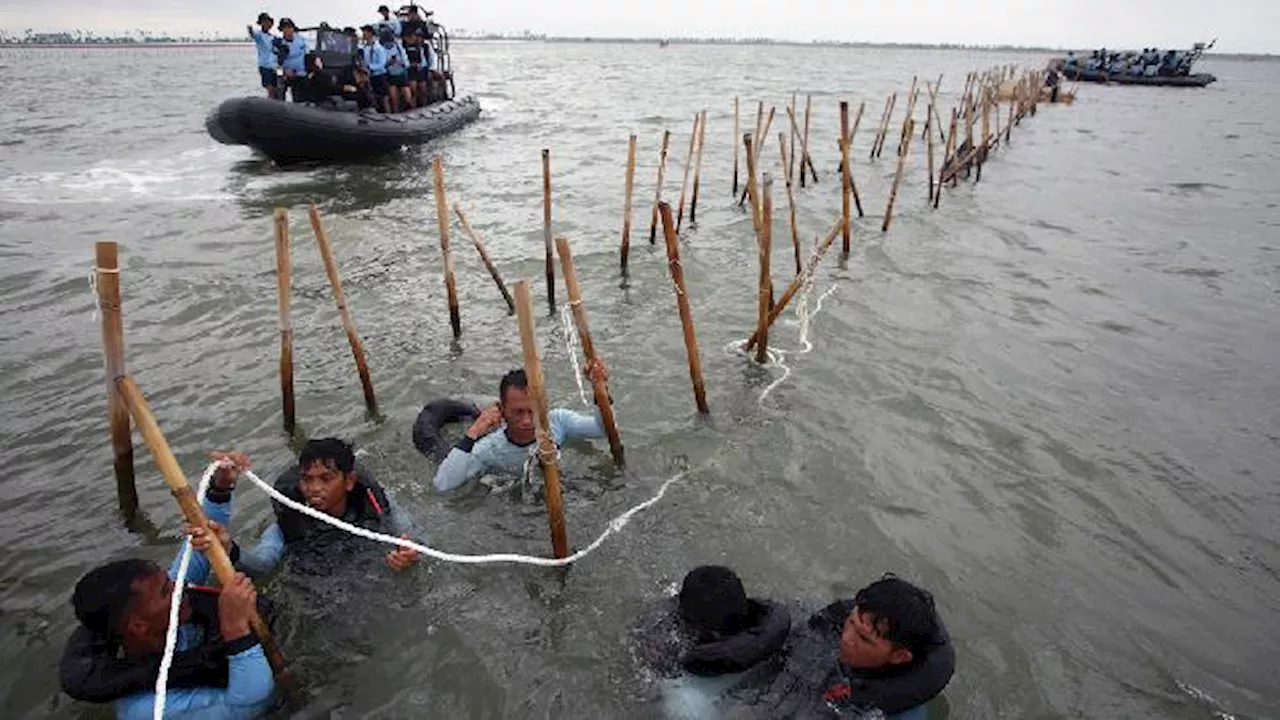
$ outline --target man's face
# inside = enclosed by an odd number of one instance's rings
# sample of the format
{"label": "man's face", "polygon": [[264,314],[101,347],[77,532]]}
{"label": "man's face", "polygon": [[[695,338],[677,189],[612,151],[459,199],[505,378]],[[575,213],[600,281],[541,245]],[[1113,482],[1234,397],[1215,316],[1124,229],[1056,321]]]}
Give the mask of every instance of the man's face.
{"label": "man's face", "polygon": [[853,669],[862,670],[878,669],[891,665],[910,662],[912,656],[909,649],[897,646],[882,636],[871,616],[855,607],[846,620],[842,632],[839,645],[841,662]]}
{"label": "man's face", "polygon": [[263,32],[268,32],[272,29],[274,25],[274,21],[270,20],[263,20],[260,24],[261,28]]}
{"label": "man's face", "polygon": [[502,399],[501,408],[502,416],[508,427],[507,432],[509,439],[515,444],[525,444],[532,441],[535,437],[535,428],[533,410],[533,403],[527,388],[509,387]]}
{"label": "man's face", "polygon": [[295,30],[293,26],[288,26],[282,29],[283,37],[286,41],[291,41],[294,36]]}
{"label": "man's face", "polygon": [[362,30],[362,37],[365,43],[371,43],[374,38],[373,32],[370,30]]}
{"label": "man's face", "polygon": [[[131,648],[138,652],[159,652],[163,650],[169,619],[168,615],[175,585],[165,572],[157,567],[152,574],[134,581],[132,588],[133,593],[129,609],[121,624],[122,632]],[[184,595],[179,614],[179,624],[189,621],[191,610],[188,598]]]}
{"label": "man's face", "polygon": [[356,477],[355,472],[343,473],[330,461],[316,461],[302,470],[299,483],[299,490],[310,507],[335,517],[340,517],[346,510],[348,493],[355,487]]}

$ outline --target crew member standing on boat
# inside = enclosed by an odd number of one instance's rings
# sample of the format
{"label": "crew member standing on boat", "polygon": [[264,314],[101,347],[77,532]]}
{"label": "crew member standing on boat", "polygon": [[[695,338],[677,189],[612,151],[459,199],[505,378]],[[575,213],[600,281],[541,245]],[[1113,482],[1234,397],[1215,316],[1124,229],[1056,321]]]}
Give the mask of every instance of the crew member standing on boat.
{"label": "crew member standing on boat", "polygon": [[399,113],[401,109],[408,110],[414,108],[412,91],[410,87],[409,70],[409,63],[405,49],[401,44],[397,36],[385,27],[380,32],[380,43],[387,52],[387,73],[390,92],[390,105],[392,113]]}
{"label": "crew member standing on boat", "polygon": [[363,39],[361,47],[361,59],[370,76],[370,84],[377,102],[378,109],[384,113],[388,112],[388,90],[387,63],[388,59],[386,50],[375,38],[373,25],[366,25],[361,28]]}
{"label": "crew member standing on boat", "polygon": [[401,23],[399,19],[391,14],[387,5],[382,5],[378,7],[377,12],[381,15],[381,19],[376,24],[380,35],[382,29],[386,28],[391,30],[395,37],[400,37],[401,33]]}
{"label": "crew member standing on boat", "polygon": [[417,32],[406,21],[402,35],[402,43],[408,63],[408,75],[409,89],[411,94],[409,107],[421,107],[427,103],[427,74],[429,67],[429,49],[425,47],[422,35]]}
{"label": "crew member standing on boat", "polygon": [[[280,25],[282,36],[281,66],[284,72],[285,78],[294,102],[304,102],[306,98],[305,84],[307,71],[305,61],[309,48],[306,39],[297,33],[295,23],[290,18],[282,18]],[[283,99],[283,93],[279,96]]]}
{"label": "crew member standing on boat", "polygon": [[249,35],[255,44],[257,52],[257,59],[262,87],[266,89],[268,98],[277,99],[279,95],[277,69],[279,65],[274,48],[275,37],[270,32],[274,23],[273,18],[265,12],[258,14],[257,26],[251,25],[247,27]]}

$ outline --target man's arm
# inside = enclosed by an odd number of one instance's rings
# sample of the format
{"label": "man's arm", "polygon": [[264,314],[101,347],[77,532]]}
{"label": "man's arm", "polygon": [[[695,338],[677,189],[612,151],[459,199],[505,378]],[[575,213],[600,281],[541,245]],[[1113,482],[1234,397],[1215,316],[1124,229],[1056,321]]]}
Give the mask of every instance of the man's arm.
{"label": "man's arm", "polygon": [[[236,643],[227,644],[229,677],[227,688],[169,689],[166,694],[165,714],[199,711],[194,714],[203,720],[241,720],[261,715],[274,692],[274,678],[261,645],[257,643],[256,636],[250,636],[253,643],[251,647],[233,652]],[[117,720],[150,720],[154,715],[155,692],[141,692],[117,701]]]}
{"label": "man's arm", "polygon": [[256,545],[249,550],[233,543],[232,559],[236,567],[254,578],[259,578],[272,572],[283,560],[285,549],[285,540],[282,531],[277,523],[272,523],[263,533]]}
{"label": "man's arm", "polygon": [[415,530],[412,518],[397,501],[391,491],[384,487],[383,491],[388,501],[387,520],[390,533],[398,536],[403,535],[414,535]]}
{"label": "man's arm", "polygon": [[[207,519],[229,528],[233,510],[232,494],[230,490],[221,490],[212,486],[201,504]],[[207,584],[213,568],[203,553],[192,551],[185,582],[197,584]],[[176,578],[183,550],[190,541],[189,537],[184,539],[183,545],[172,562],[168,572],[170,579]]]}
{"label": "man's arm", "polygon": [[483,450],[479,443],[469,437],[464,437],[450,451],[438,468],[433,480],[433,485],[438,492],[450,492],[483,473],[485,469],[484,461],[477,454],[476,450]]}
{"label": "man's arm", "polygon": [[606,436],[598,406],[591,415],[582,414],[574,411],[562,408],[555,408],[551,410],[549,419],[553,430],[554,440],[557,445],[562,445],[568,440],[578,438],[597,438]]}

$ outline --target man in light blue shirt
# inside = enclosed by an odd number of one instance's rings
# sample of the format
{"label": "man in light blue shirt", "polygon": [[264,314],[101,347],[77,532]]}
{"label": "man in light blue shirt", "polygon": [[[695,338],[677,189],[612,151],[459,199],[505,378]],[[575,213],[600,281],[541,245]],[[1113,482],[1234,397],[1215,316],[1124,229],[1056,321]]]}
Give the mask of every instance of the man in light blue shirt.
{"label": "man in light blue shirt", "polygon": [[306,102],[307,96],[304,87],[307,73],[305,59],[310,47],[305,38],[297,33],[296,26],[290,18],[281,18],[280,27],[283,36],[281,40],[285,48],[281,62],[287,84],[295,102]]}
{"label": "man in light blue shirt", "polygon": [[362,37],[362,43],[360,47],[361,61],[370,76],[370,85],[377,102],[377,106],[380,112],[386,113],[390,110],[388,105],[389,85],[387,71],[388,54],[386,49],[378,40],[375,35],[375,28],[371,25],[366,25],[361,27]]}
{"label": "man in light blue shirt", "polygon": [[277,38],[270,32],[274,22],[270,15],[264,12],[259,14],[256,27],[252,25],[248,26],[248,32],[256,47],[257,61],[262,87],[266,89],[268,98],[277,100],[278,94],[277,70],[279,63],[275,50],[274,43]]}
{"label": "man in light blue shirt", "polygon": [[402,35],[401,23],[399,19],[391,14],[390,8],[386,5],[380,5],[377,10],[381,17],[376,23],[380,32],[383,27],[390,29],[394,37],[398,38]]}
{"label": "man in light blue shirt", "polygon": [[[519,475],[531,455],[537,451],[533,403],[528,391],[528,380],[524,369],[510,371],[502,378],[499,389],[499,403],[484,410],[442,462],[432,482],[437,491],[446,492],[455,489],[470,480],[490,472]],[[598,409],[590,416],[561,408],[553,408],[549,413],[550,435],[557,448],[573,438],[599,438],[605,435]],[[607,381],[608,375],[604,364],[597,359],[587,366],[587,375],[593,381]]]}

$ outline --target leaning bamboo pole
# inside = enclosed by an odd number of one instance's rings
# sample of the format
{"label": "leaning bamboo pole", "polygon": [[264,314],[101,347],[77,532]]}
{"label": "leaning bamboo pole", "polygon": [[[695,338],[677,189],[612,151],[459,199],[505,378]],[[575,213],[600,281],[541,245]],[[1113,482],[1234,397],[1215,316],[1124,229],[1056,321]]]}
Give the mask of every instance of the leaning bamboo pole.
{"label": "leaning bamboo pole", "polygon": [[497,268],[492,261],[483,243],[478,235],[472,228],[461,206],[456,201],[453,205],[455,213],[464,232],[468,237],[479,254],[482,261],[501,294],[509,309],[509,314],[515,314],[515,303],[502,278]]}
{"label": "leaning bamboo pole", "polygon": [[337,264],[318,210],[313,203],[309,209],[309,217],[325,269],[348,341],[356,364],[368,412],[374,415],[378,412],[376,399],[367,364],[363,345],[347,306]]}
{"label": "leaning bamboo pole", "polygon": [[698,146],[695,164],[692,196],[690,208],[690,213],[691,225],[696,223],[696,211],[699,194],[700,180],[700,175],[703,151],[705,144],[707,117],[707,111],[704,109],[701,113],[700,129],[698,139]]}
{"label": "leaning bamboo pole", "polygon": [[697,148],[697,140],[699,135],[700,115],[695,113],[686,162],[684,163],[683,176],[677,218],[677,233],[682,226],[685,204],[690,176],[695,152]]}
{"label": "leaning bamboo pole", "polygon": [[957,109],[953,108],[951,112],[951,118],[944,148],[942,165],[938,172],[939,174],[936,190],[933,198],[933,206],[935,210],[939,207],[940,199],[945,181],[943,176],[946,172],[949,165],[953,162],[952,155],[954,151],[955,137],[957,130],[957,120],[958,118]]}
{"label": "leaning bamboo pole", "polygon": [[[126,375],[115,379],[115,387],[151,452],[156,464],[182,512],[188,525],[208,531],[208,520],[155,419],[148,402],[131,377]],[[293,687],[293,680],[286,661],[267,625],[253,607],[249,620],[251,629],[257,635],[278,682],[285,687]],[[226,548],[214,541],[204,553],[221,585],[227,587],[235,581],[236,573]]]}
{"label": "leaning bamboo pole", "polygon": [[527,280],[519,280],[513,286],[516,300],[518,321],[525,370],[534,407],[535,432],[539,459],[543,471],[545,500],[547,508],[554,557],[558,559],[569,556],[569,550],[556,446],[552,437],[544,378],[539,357],[534,323],[533,304]]}
{"label": "leaning bamboo pole", "polygon": [[[795,166],[790,161],[794,159],[788,156],[786,146],[780,147],[782,164],[785,170],[784,178],[789,210],[789,223],[796,267],[796,273],[800,273],[802,269],[801,252],[798,231],[796,208],[794,196],[793,179],[789,171]],[[803,174],[805,165],[801,163],[801,173]],[[779,134],[780,141],[783,134]]]}
{"label": "leaning bamboo pole", "polygon": [[801,186],[805,187],[804,176],[804,168],[807,164],[813,182],[817,183],[818,179],[809,150],[809,134],[811,115],[812,99],[812,95],[806,95],[806,103],[804,125],[802,140],[801,181]]}
{"label": "leaning bamboo pole", "polygon": [[[556,237],[556,244],[575,326],[579,337],[583,354],[589,366],[596,361],[598,357],[589,328],[568,240],[563,237]],[[595,403],[599,410],[614,461],[620,467],[625,466],[624,451],[616,424],[610,394],[604,379],[592,378]]]}
{"label": "leaning bamboo pole", "polygon": [[[625,181],[624,217],[620,253],[620,259],[621,271],[624,278],[628,276],[628,265],[632,219],[632,203],[636,158],[636,144],[637,138],[635,134],[631,134],[629,140],[628,160]],[[511,306],[514,312],[514,305]]]}
{"label": "leaning bamboo pole", "polygon": [[126,374],[118,249],[117,243],[103,241],[95,244],[95,281],[98,307],[101,314],[101,329],[107,385],[108,426],[113,452],[113,465],[116,482],[118,506],[126,520],[132,520],[137,514],[139,503],[135,480],[132,440],[129,413],[115,389],[115,381]]}
{"label": "leaning bamboo pole", "polygon": [[[767,119],[764,123],[762,129],[757,135],[753,136],[753,157],[749,158],[749,162],[753,162],[757,168],[759,165],[761,154],[775,115],[776,107],[771,107]],[[739,205],[746,201],[747,197],[745,189],[739,201]]]}
{"label": "leaning bamboo pole", "polygon": [[679,245],[669,205],[663,201],[659,207],[665,235],[669,267],[675,289],[678,309],[680,314],[691,379],[698,411],[704,415],[709,413],[706,397],[699,352],[686,288],[679,256]]}
{"label": "leaning bamboo pole", "polygon": [[[782,295],[778,298],[770,312],[768,319],[768,325],[772,325],[782,313],[798,291],[814,274],[819,263],[840,232],[843,222],[838,216],[833,225],[826,236],[818,245],[810,257],[804,272],[795,276]],[[760,340],[758,334],[754,334],[746,343],[745,349],[748,353],[755,348]]]}
{"label": "leaning bamboo pole", "polygon": [[296,419],[293,377],[293,326],[290,309],[291,270],[289,251],[289,221],[285,208],[276,208],[274,213],[278,303],[281,347],[279,365],[283,408],[283,424],[286,432],[292,434],[296,426]]}
{"label": "leaning bamboo pole", "polygon": [[658,207],[662,200],[662,192],[671,133],[670,130],[664,130],[661,147],[654,204],[652,211],[650,234],[649,238],[651,246],[656,244],[656,234],[659,215]]}
{"label": "leaning bamboo pole", "polygon": [[904,119],[897,149],[897,154],[901,154],[903,146],[906,141],[906,131],[909,120],[913,120],[915,107],[918,100],[918,76],[913,76],[912,85],[908,95],[907,111]]}
{"label": "leaning bamboo pole", "polygon": [[[450,247],[448,206],[445,191],[443,161],[438,155],[434,160],[433,167],[438,224],[448,304],[450,315],[450,323],[455,341],[461,334],[460,313],[456,289],[454,270],[454,263]],[[553,278],[549,276],[549,280],[553,284]]]}
{"label": "leaning bamboo pole", "polygon": [[750,201],[753,228],[758,236],[761,227],[760,206],[758,198],[758,189],[756,179],[756,168],[753,138],[749,135],[744,135],[743,141],[745,146],[745,152],[747,163],[747,178],[745,192]]}
{"label": "leaning bamboo pole", "polygon": [[882,232],[887,232],[891,223],[897,192],[903,176],[905,161],[909,154],[911,140],[914,133],[914,121],[909,117],[905,132],[905,141],[898,155],[898,162],[893,183],[891,189],[884,219],[882,225]]}

